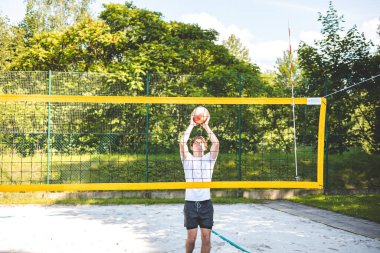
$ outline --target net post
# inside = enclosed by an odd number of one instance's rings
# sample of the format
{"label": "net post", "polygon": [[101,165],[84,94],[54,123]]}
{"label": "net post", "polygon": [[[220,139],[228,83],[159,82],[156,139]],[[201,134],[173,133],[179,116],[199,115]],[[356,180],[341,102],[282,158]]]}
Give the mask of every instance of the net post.
{"label": "net post", "polygon": [[318,134],[318,141],[317,162],[317,182],[318,184],[320,189],[323,189],[324,185],[324,155],[325,135],[325,130],[326,110],[326,106],[327,102],[325,97],[324,97],[322,98],[321,99],[321,103],[319,119]]}

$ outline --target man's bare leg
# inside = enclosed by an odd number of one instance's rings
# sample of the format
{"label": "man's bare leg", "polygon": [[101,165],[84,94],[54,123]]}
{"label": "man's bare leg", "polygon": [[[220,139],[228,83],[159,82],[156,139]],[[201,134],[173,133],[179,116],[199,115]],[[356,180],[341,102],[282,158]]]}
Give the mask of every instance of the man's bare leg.
{"label": "man's bare leg", "polygon": [[210,253],[211,249],[211,229],[209,229],[201,228],[201,236],[202,242],[201,253]]}
{"label": "man's bare leg", "polygon": [[187,234],[186,247],[186,253],[192,253],[194,249],[195,245],[196,238],[197,236],[197,232],[198,228],[193,228],[195,229],[191,229],[187,230]]}

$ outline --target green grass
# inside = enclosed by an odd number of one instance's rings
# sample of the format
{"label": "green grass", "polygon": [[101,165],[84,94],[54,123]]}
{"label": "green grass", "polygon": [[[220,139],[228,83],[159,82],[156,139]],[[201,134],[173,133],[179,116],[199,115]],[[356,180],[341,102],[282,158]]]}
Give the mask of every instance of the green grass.
{"label": "green grass", "polygon": [[329,155],[328,160],[328,177],[329,175],[328,186],[329,189],[369,189],[380,188],[380,175],[379,171],[380,165],[380,154],[368,154],[360,150],[354,149],[342,154],[337,154]]}
{"label": "green grass", "polygon": [[[50,177],[49,182],[54,184],[87,183],[134,183],[146,181],[145,154],[73,154],[55,154],[51,156]],[[329,154],[328,165],[328,182],[327,189],[331,190],[354,189],[373,189],[380,188],[380,174],[378,169],[380,165],[380,154],[367,154],[360,150],[353,149],[342,154]],[[294,180],[295,171],[294,167],[293,154],[280,151],[275,152],[253,153],[242,154],[242,181],[276,181],[281,180],[290,181]],[[24,157],[11,153],[3,153],[0,158],[0,180],[3,185],[14,184],[39,184],[47,182],[46,162],[47,158],[45,153],[37,153],[32,156]],[[149,182],[183,182],[184,178],[182,165],[178,154],[150,154],[148,163],[149,177]],[[237,154],[220,153],[213,175],[213,181],[236,181],[239,177]],[[301,147],[298,153],[298,172],[303,181],[316,181],[316,157],[314,152],[306,147]]]}
{"label": "green grass", "polygon": [[380,194],[372,194],[368,195],[333,195],[311,196],[296,197],[289,200],[294,202],[336,212],[354,217],[367,219],[375,222],[380,223]]}
{"label": "green grass", "polygon": [[[70,164],[62,165],[57,161],[52,168],[52,181],[59,183],[125,182],[145,182],[145,157],[138,159],[134,156],[122,155],[113,155],[100,157],[84,155],[82,157],[70,158],[77,162]],[[329,155],[328,189],[368,189],[380,187],[380,176],[378,170],[380,166],[380,154],[367,154],[358,150],[354,150],[341,154]],[[275,152],[262,154],[244,154],[242,162],[242,181],[253,180],[294,180],[294,174],[293,153]],[[151,154],[149,158],[149,177],[152,182],[174,182],[183,181],[183,169],[178,154]],[[214,171],[213,180],[218,181],[232,181],[238,178],[236,154],[225,154],[221,153]],[[299,151],[298,170],[302,179],[308,181],[316,181],[316,158],[310,150]]]}
{"label": "green grass", "polygon": [[[146,167],[145,155],[112,154],[106,155],[79,154],[75,155],[61,154],[54,154],[51,158],[51,163],[49,175],[50,177],[49,181],[54,184],[71,183],[94,183],[145,182]],[[293,155],[283,152],[277,151],[270,153],[245,154],[242,158],[242,180],[294,180],[294,168]],[[9,154],[4,154],[0,159],[0,180],[5,184],[37,184],[47,182],[46,154],[39,153],[33,156],[25,157]],[[178,154],[150,154],[148,163],[149,177],[150,182],[179,182],[184,181],[183,168]],[[239,174],[236,154],[229,154],[221,153],[215,168],[213,178],[214,181],[234,181],[238,179]],[[302,178],[307,181],[311,181],[315,180],[316,170],[315,157],[300,157],[299,164],[299,171],[303,173]]]}
{"label": "green grass", "polygon": [[[180,204],[184,203],[184,198],[174,198],[170,199],[166,198],[90,198],[86,199],[76,198],[51,199],[45,198],[41,198],[30,196],[25,196],[16,198],[12,197],[6,197],[0,198],[0,205],[30,204],[55,205],[57,204],[62,205],[117,205],[140,204],[148,205],[161,204]],[[261,203],[261,200],[255,200],[243,198],[221,197],[212,198],[213,203],[221,204],[254,203]]]}

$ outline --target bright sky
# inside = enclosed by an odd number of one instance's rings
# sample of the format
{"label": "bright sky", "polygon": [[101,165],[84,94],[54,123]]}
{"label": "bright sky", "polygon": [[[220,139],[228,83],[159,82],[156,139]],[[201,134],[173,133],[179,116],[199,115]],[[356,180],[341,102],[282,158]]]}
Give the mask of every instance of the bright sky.
{"label": "bright sky", "polygon": [[[297,49],[298,44],[301,40],[310,44],[320,35],[321,23],[317,21],[319,11],[325,16],[330,0],[212,0],[134,0],[133,3],[138,7],[162,13],[166,21],[174,20],[189,23],[197,23],[204,28],[212,28],[220,32],[219,42],[228,38],[229,35],[234,34],[240,39],[245,47],[249,49],[252,62],[258,64],[262,70],[273,69],[276,61],[288,47],[288,23],[290,24],[292,49]],[[371,39],[376,45],[380,45],[380,37],[375,33],[380,22],[380,0],[333,0],[333,5],[338,11],[338,15],[343,15],[347,29],[357,25],[359,31],[364,32],[367,39]],[[9,18],[14,23],[20,22],[25,13],[25,0],[0,0],[0,14]],[[103,3],[124,3],[124,0],[95,0],[91,8],[94,15],[100,14]]]}

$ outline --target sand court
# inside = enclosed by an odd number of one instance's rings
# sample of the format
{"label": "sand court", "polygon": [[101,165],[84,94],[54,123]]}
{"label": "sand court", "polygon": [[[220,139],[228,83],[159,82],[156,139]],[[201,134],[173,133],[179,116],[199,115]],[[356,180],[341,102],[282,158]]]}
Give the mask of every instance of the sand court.
{"label": "sand court", "polygon": [[[156,205],[71,206],[55,205],[50,206],[42,205],[0,205],[0,252],[36,253],[81,252],[184,252],[184,245],[186,237],[186,231],[183,225],[183,204],[161,204]],[[380,252],[380,240],[371,238],[342,230],[302,217],[271,208],[263,204],[214,204],[215,214],[215,220],[214,230],[236,244],[250,252],[329,252],[376,253]],[[216,235],[212,235],[212,252],[228,253],[241,251]],[[200,238],[198,234],[195,252],[200,252]]]}

